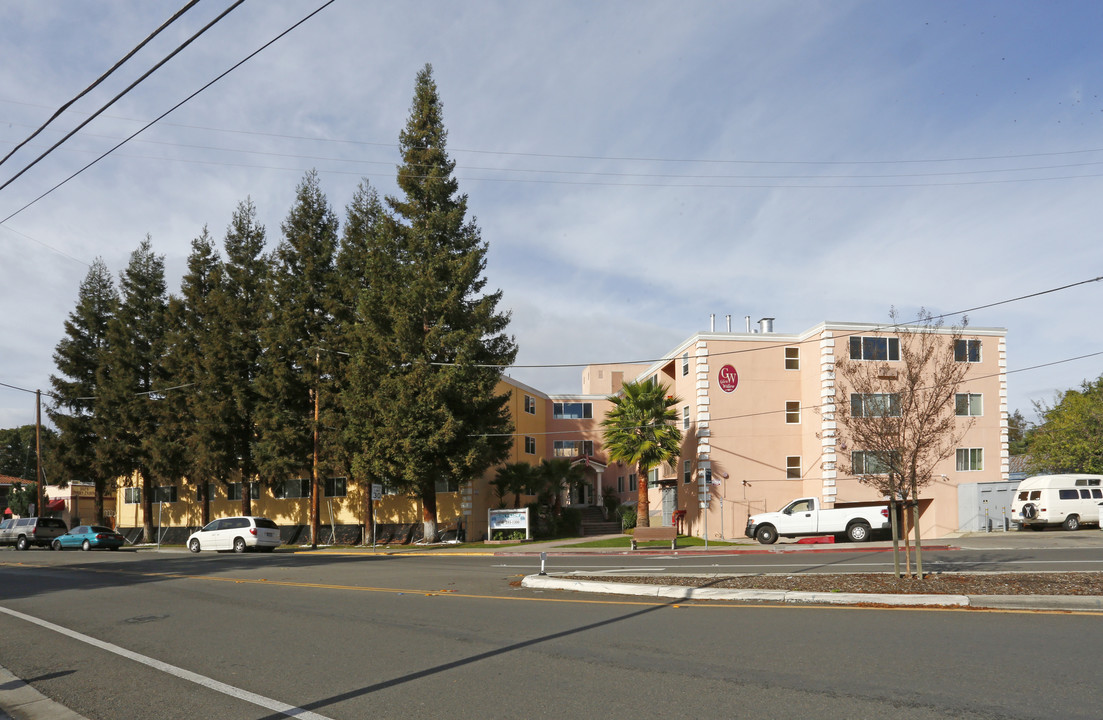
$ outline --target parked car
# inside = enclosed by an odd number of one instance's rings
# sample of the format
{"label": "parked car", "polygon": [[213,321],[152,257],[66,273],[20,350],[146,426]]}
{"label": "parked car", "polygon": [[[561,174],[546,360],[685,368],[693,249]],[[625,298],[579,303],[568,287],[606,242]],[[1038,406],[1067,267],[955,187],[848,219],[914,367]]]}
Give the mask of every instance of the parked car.
{"label": "parked car", "polygon": [[8,525],[0,530],[0,545],[14,545],[17,550],[26,550],[33,545],[44,547],[49,547],[54,539],[67,531],[67,527],[62,519],[45,517],[13,518]]}
{"label": "parked car", "polygon": [[279,526],[268,518],[253,516],[239,516],[213,520],[200,530],[193,533],[188,537],[187,544],[188,549],[195,553],[205,550],[244,552],[248,549],[270,552],[281,543]]}
{"label": "parked car", "polygon": [[52,550],[59,550],[78,547],[85,551],[95,548],[108,548],[115,551],[124,544],[125,540],[123,536],[110,528],[102,526],[92,526],[82,525],[74,528],[68,532],[55,538],[51,544]]}
{"label": "parked car", "polygon": [[1012,521],[1019,523],[1021,527],[1039,531],[1048,526],[1062,525],[1066,530],[1076,530],[1083,524],[1096,524],[1100,522],[1100,505],[1103,501],[1103,476],[1086,474],[1035,475],[1021,481],[1012,504]]}

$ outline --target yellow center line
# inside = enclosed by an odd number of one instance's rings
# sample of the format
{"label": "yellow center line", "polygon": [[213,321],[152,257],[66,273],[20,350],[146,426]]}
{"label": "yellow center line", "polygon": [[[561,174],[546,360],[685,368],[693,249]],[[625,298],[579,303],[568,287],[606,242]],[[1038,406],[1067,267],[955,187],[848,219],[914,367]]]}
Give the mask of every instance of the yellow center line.
{"label": "yellow center line", "polygon": [[843,611],[872,610],[886,611],[979,613],[1088,616],[1100,616],[1099,612],[1055,609],[1010,609],[967,607],[885,606],[872,603],[865,605],[827,605],[780,603],[744,603],[694,599],[672,602],[575,598],[548,598],[471,594],[445,590],[428,590],[302,582],[298,581],[206,576],[177,573],[138,572],[119,569],[83,567],[76,568],[0,562],[0,567],[76,570],[109,574],[241,584],[250,584],[297,588],[454,598],[524,602],[622,606],[667,607],[674,609],[738,608],[743,609],[784,609],[791,610],[806,609]]}

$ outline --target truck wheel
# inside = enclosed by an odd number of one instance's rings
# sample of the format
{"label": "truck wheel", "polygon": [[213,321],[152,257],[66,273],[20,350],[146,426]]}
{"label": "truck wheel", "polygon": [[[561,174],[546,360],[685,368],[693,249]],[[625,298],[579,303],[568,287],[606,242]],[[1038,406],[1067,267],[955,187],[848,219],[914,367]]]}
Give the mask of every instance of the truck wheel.
{"label": "truck wheel", "polygon": [[1031,503],[1028,503],[1023,506],[1021,511],[1022,515],[1025,519],[1034,519],[1037,515],[1037,508],[1035,504]]}
{"label": "truck wheel", "polygon": [[767,525],[762,525],[756,532],[755,536],[758,542],[765,545],[772,544],[776,542],[778,538],[777,530],[773,526]]}
{"label": "truck wheel", "polygon": [[1070,531],[1074,531],[1079,529],[1080,525],[1079,517],[1075,515],[1068,515],[1063,524],[1064,528]]}
{"label": "truck wheel", "polygon": [[867,542],[870,538],[871,530],[868,524],[859,522],[853,524],[847,528],[847,538],[852,542]]}
{"label": "truck wheel", "polygon": [[16,546],[16,550],[21,551],[26,551],[29,547],[29,542],[25,536],[21,536],[17,539]]}

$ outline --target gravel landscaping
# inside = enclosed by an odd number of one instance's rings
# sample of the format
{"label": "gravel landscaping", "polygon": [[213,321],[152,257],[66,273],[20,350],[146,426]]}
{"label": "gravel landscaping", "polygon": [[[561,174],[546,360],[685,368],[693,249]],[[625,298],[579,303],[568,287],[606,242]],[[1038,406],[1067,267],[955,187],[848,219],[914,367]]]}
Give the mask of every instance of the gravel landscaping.
{"label": "gravel landscaping", "polygon": [[822,574],[814,573],[793,575],[779,574],[764,575],[708,576],[668,575],[656,576],[571,576],[575,579],[602,582],[737,589],[785,590],[792,591],[858,593],[907,594],[996,595],[1103,595],[1103,572],[1056,572],[1048,573],[1019,573],[945,573],[929,574],[922,580],[915,578],[898,578],[889,573]]}

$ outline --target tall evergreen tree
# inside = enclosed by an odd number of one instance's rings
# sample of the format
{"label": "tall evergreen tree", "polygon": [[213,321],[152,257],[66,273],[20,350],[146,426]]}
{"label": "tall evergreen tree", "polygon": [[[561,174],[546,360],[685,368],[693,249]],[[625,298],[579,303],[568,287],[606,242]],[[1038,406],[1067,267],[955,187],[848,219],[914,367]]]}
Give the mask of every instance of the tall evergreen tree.
{"label": "tall evergreen tree", "polygon": [[97,463],[113,475],[140,483],[145,542],[153,542],[153,466],[160,451],[157,447],[162,435],[156,430],[162,413],[155,405],[161,398],[154,392],[165,386],[162,359],[167,303],[163,256],[155,255],[148,236],[131,255],[129,263],[120,280],[121,296],[117,311],[108,323],[103,358],[97,369],[98,396],[92,426],[100,441],[97,445]]}
{"label": "tall evergreen tree", "polygon": [[232,381],[228,374],[227,328],[225,320],[218,312],[218,294],[224,282],[223,265],[214,242],[205,226],[202,234],[192,242],[187,271],[182,281],[180,296],[169,298],[164,361],[168,381],[178,389],[168,392],[156,406],[161,411],[158,429],[161,437],[155,448],[154,466],[159,475],[172,478],[184,476],[196,484],[203,526],[210,520],[208,487],[212,481],[225,480],[234,462],[233,449],[227,438],[233,400],[228,387]]}
{"label": "tall evergreen tree", "polygon": [[371,255],[380,244],[379,238],[385,230],[386,211],[375,189],[363,179],[346,209],[346,218],[336,258],[336,270],[338,297],[329,331],[328,344],[334,354],[331,368],[332,390],[322,398],[321,422],[326,432],[323,444],[323,465],[333,473],[350,477],[354,482],[351,487],[359,489],[365,516],[364,539],[372,536],[372,519],[369,484],[353,472],[353,462],[357,448],[357,438],[350,426],[350,373],[349,350],[354,342],[353,333],[358,321],[358,306],[361,295],[371,286]]}
{"label": "tall evergreen tree", "polygon": [[258,463],[261,474],[268,482],[282,482],[307,468],[312,468],[311,497],[312,544],[317,544],[320,492],[316,457],[319,427],[316,419],[318,403],[330,378],[334,357],[326,343],[328,326],[333,320],[337,298],[335,264],[338,230],[338,220],[321,189],[317,172],[308,173],[298,187],[295,204],[281,227],[284,236],[275,251],[269,294],[270,303],[268,320],[263,329],[264,349],[259,387],[263,399],[258,416],[259,423]]}
{"label": "tall evergreen tree", "polygon": [[459,193],[452,160],[447,155],[441,103],[430,65],[418,73],[410,117],[399,138],[403,161],[397,179],[402,195],[385,199],[394,215],[387,217],[367,261],[371,284],[361,293],[360,315],[351,367],[354,414],[360,446],[355,465],[361,475],[384,480],[421,498],[425,538],[436,538],[436,485],[454,486],[472,480],[507,456],[512,426],[507,409],[508,396],[495,394],[504,367],[512,363],[517,352],[513,338],[505,333],[510,316],[497,310],[501,292],[484,293],[487,248],[474,221],[467,219],[467,196]]}
{"label": "tall evergreen tree", "polygon": [[94,514],[96,523],[104,523],[103,499],[108,482],[114,482],[116,476],[99,462],[98,445],[105,439],[99,434],[95,417],[98,406],[95,399],[99,394],[100,369],[104,361],[108,325],[117,310],[118,296],[111,274],[103,260],[97,257],[80,286],[77,304],[64,323],[65,335],[55,348],[54,361],[59,374],[50,376],[53,401],[47,408],[47,414],[59,433],[57,459],[69,479],[92,481],[94,485]]}
{"label": "tall evergreen tree", "polygon": [[226,430],[236,473],[241,484],[242,514],[251,514],[251,485],[257,474],[257,421],[259,397],[257,386],[262,346],[261,329],[268,321],[268,279],[270,275],[270,259],[264,255],[265,228],[257,223],[255,206],[249,198],[236,207],[224,240],[225,260],[222,286],[215,296],[213,312],[223,333],[228,391],[232,399]]}

